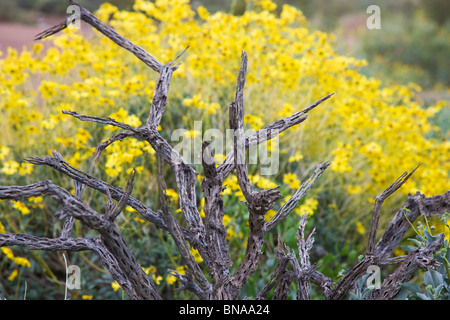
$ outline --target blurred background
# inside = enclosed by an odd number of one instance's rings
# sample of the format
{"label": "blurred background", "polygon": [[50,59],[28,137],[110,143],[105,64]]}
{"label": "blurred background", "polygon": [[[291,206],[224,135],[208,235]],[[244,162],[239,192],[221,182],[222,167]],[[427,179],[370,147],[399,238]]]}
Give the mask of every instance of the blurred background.
{"label": "blurred background", "polygon": [[[450,54],[450,0],[400,0],[394,1],[384,0],[380,1],[368,0],[349,1],[339,0],[277,0],[278,10],[285,4],[290,4],[302,10],[309,21],[310,28],[337,34],[338,51],[342,54],[368,60],[369,64],[362,72],[388,82],[392,81],[402,84],[414,82],[420,85],[423,89],[421,93],[423,99],[429,103],[448,98],[448,87],[450,83],[448,58]],[[67,3],[61,0],[0,0],[0,50],[4,50],[8,45],[20,50],[22,46],[32,44],[34,35],[45,28],[59,22],[66,15]],[[245,0],[190,0],[193,7],[204,6],[211,12],[220,10],[239,15],[245,11]],[[366,28],[367,7],[373,3],[381,8],[381,30],[370,30]],[[79,0],[78,2],[90,10],[94,10],[106,0]],[[122,9],[131,9],[134,0],[112,0],[108,1]],[[446,123],[448,118],[443,119]]]}

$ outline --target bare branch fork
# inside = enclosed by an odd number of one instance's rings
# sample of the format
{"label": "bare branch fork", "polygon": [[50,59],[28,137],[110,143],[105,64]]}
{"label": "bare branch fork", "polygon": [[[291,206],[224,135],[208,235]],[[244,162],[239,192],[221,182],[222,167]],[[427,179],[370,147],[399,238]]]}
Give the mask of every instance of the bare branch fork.
{"label": "bare branch fork", "polygon": [[[387,264],[398,263],[398,259],[390,259],[389,257],[403,238],[411,223],[421,214],[424,216],[431,216],[435,214],[439,216],[450,210],[450,190],[443,195],[430,197],[426,197],[419,193],[413,196],[409,195],[407,201],[394,217],[388,226],[378,243],[375,246],[377,229],[381,211],[381,207],[384,200],[397,190],[408,180],[418,167],[417,167],[409,173],[405,172],[376,198],[373,210],[368,245],[364,258],[345,275],[340,280],[336,285],[331,294],[330,299],[340,299],[348,292],[359,278],[367,272],[367,268],[371,265],[375,265],[382,266]],[[402,263],[397,270],[401,270],[407,265],[409,271],[407,275],[405,273],[396,271],[390,275],[389,283],[383,283],[382,288],[377,291],[384,291],[386,286],[390,285],[392,290],[395,286],[395,290],[388,294],[376,296],[381,299],[393,299],[399,293],[400,287],[400,283],[409,281],[417,269],[425,267],[432,267],[436,265],[436,261],[431,257],[442,245],[444,237],[438,237],[429,247],[424,250],[417,250],[410,253]],[[427,264],[423,263],[419,265],[419,257],[424,258],[421,260],[428,260]],[[408,214],[404,214],[404,209],[408,209]],[[416,262],[411,266],[411,260]]]}
{"label": "bare branch fork", "polygon": [[[81,20],[89,24],[118,45],[131,52],[148,66],[159,74],[146,123],[138,129],[110,118],[82,115],[70,110],[62,112],[81,121],[88,121],[117,127],[122,130],[98,144],[91,160],[94,165],[103,151],[114,142],[130,137],[138,138],[150,144],[155,151],[160,210],[154,211],[132,195],[135,173],[133,172],[125,189],[121,189],[73,167],[55,150],[52,156],[32,157],[24,160],[35,165],[46,165],[72,179],[75,185],[75,195],[49,181],[44,181],[26,186],[0,186],[0,199],[16,200],[45,195],[53,197],[61,206],[54,216],[59,219],[65,219],[61,235],[53,239],[24,234],[0,234],[0,246],[19,246],[33,250],[63,250],[74,251],[91,250],[99,256],[104,266],[132,299],[162,299],[155,284],[142,270],[115,223],[115,219],[127,205],[133,207],[142,217],[170,234],[187,269],[186,275],[168,270],[182,282],[182,289],[191,290],[199,299],[238,299],[241,289],[257,269],[265,234],[288,216],[313,184],[329,166],[329,162],[320,163],[311,176],[277,212],[268,222],[263,217],[282,196],[278,187],[265,190],[254,190],[248,178],[248,170],[245,160],[246,149],[271,139],[285,130],[306,120],[309,112],[331,97],[332,93],[325,96],[299,112],[271,124],[249,136],[244,135],[244,92],[248,60],[247,54],[242,52],[235,97],[229,107],[229,125],[235,132],[232,150],[217,168],[208,141],[202,144],[202,165],[204,173],[202,188],[205,198],[205,220],[201,218],[197,207],[196,178],[198,174],[160,134],[157,129],[166,108],[172,75],[179,66],[174,63],[187,49],[183,50],[175,59],[166,64],[161,63],[143,49],[122,36],[72,0],[67,1],[72,5],[77,5],[80,9]],[[290,283],[297,283],[297,299],[309,299],[310,281],[318,286],[326,299],[340,299],[350,290],[355,282],[364,272],[368,264],[375,263],[385,264],[394,262],[389,257],[402,238],[409,226],[405,219],[412,221],[420,214],[425,215],[449,211],[449,191],[444,195],[427,198],[420,194],[409,196],[404,208],[410,209],[408,216],[398,213],[375,246],[377,228],[383,201],[394,192],[411,176],[414,171],[409,174],[405,173],[378,197],[374,209],[366,257],[334,286],[331,279],[317,271],[317,266],[309,261],[309,255],[314,241],[313,232],[305,237],[306,216],[301,217],[297,234],[298,259],[294,250],[288,248],[279,237],[277,253],[277,265],[269,281],[255,298],[264,299],[274,288],[274,299],[287,299]],[[222,196],[224,179],[235,170],[249,213],[249,234],[244,258],[233,274],[230,269],[232,263],[223,222],[224,206]],[[392,276],[393,280],[405,279],[419,267],[436,265],[431,256],[440,245],[437,241],[433,246],[409,255]],[[178,204],[187,223],[186,229],[181,226],[167,204],[165,182],[162,168],[167,164],[174,173],[179,196]],[[83,190],[87,186],[107,196],[106,212],[98,213],[83,201]],[[100,236],[89,238],[75,238],[71,236],[75,218],[90,229],[97,230]],[[37,40],[53,35],[66,28],[68,21],[64,22],[37,35]],[[211,278],[206,277],[203,269],[194,259],[189,247],[197,249],[204,261]],[[392,285],[392,281],[383,285],[383,290]],[[392,297],[382,290],[381,297]]]}
{"label": "bare branch fork", "polygon": [[[172,61],[167,64],[162,64],[140,47],[132,43],[73,1],[69,0],[70,4],[80,6],[80,19],[89,24],[120,46],[132,53],[159,74],[147,121],[142,127],[136,128],[109,118],[84,115],[68,110],[62,112],[81,121],[87,121],[114,126],[123,130],[98,144],[92,159],[94,165],[104,149],[114,142],[130,137],[134,137],[147,141],[156,152],[158,163],[158,186],[162,211],[153,211],[131,195],[134,178],[134,174],[124,191],[71,166],[58,152],[53,151],[53,156],[32,157],[25,160],[31,164],[49,166],[74,180],[76,189],[74,198],[79,206],[83,204],[82,193],[85,186],[95,189],[106,195],[108,200],[107,211],[104,215],[95,212],[86,206],[91,214],[89,219],[81,213],[77,214],[66,204],[55,214],[59,218],[66,218],[61,238],[67,242],[70,237],[74,219],[78,219],[91,228],[96,228],[100,233],[100,237],[88,240],[80,239],[72,242],[80,242],[84,245],[73,246],[73,250],[93,250],[98,253],[115,278],[132,298],[160,298],[151,279],[141,272],[137,272],[144,280],[138,285],[134,278],[128,276],[129,267],[124,266],[136,265],[134,258],[121,237],[120,232],[111,224],[127,204],[137,210],[142,217],[170,233],[176,244],[184,261],[188,267],[188,275],[184,276],[173,272],[180,280],[185,288],[195,292],[201,299],[216,298],[237,298],[240,289],[255,269],[260,251],[255,257],[249,250],[248,257],[235,275],[230,275],[231,260],[226,239],[226,231],[223,225],[223,203],[221,193],[224,188],[222,184],[224,178],[236,168],[233,153],[229,155],[221,166],[217,168],[204,162],[205,177],[202,184],[205,195],[206,227],[203,223],[196,205],[195,181],[197,173],[170,145],[159,133],[156,129],[165,110],[172,74],[179,66],[173,64],[187,49],[183,51]],[[264,142],[290,127],[306,120],[306,113],[331,96],[328,95],[305,109],[287,118],[277,121],[249,137],[240,136],[246,141],[239,150],[242,154],[250,146]],[[165,203],[165,184],[161,169],[164,162],[170,165],[175,174],[179,195],[179,205],[188,224],[188,229],[182,229]],[[255,214],[251,229],[258,239],[257,245],[260,249],[263,238],[264,215],[273,202],[281,198],[278,188],[271,190],[258,192],[260,198],[256,201],[249,199],[249,206]],[[208,282],[189,250],[186,241],[193,247],[198,249],[207,266],[214,281],[214,287]],[[243,108],[243,87],[246,69],[241,68],[236,96],[236,101],[242,116]],[[67,20],[59,25],[43,32],[36,37],[37,40],[53,35],[67,27]],[[67,245],[40,246],[39,248],[49,250],[67,249]],[[9,237],[5,244],[21,244],[16,237]],[[232,117],[231,126],[237,120],[241,129],[244,119]],[[237,170],[241,173],[247,167],[239,165]],[[96,218],[97,224],[106,225],[101,227],[93,224],[92,217]],[[121,248],[113,247],[111,243],[121,243]],[[272,195],[273,199],[267,203],[267,195]],[[247,58],[244,52],[243,64],[247,64]],[[30,248],[38,249],[28,244],[23,244]],[[248,263],[254,267],[247,270]],[[205,155],[210,150],[205,146]],[[265,204],[260,209],[258,202]],[[46,243],[53,240],[45,239]]]}

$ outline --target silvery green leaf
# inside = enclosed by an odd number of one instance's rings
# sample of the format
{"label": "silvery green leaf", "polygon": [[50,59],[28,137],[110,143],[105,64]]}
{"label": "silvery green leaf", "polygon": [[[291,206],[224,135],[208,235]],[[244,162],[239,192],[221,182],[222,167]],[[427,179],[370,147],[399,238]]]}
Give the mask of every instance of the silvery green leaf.
{"label": "silvery green leaf", "polygon": [[429,270],[425,273],[424,277],[424,281],[425,285],[430,285],[435,288],[442,284],[443,286],[444,282],[444,279],[442,275],[438,272],[434,270]]}
{"label": "silvery green leaf", "polygon": [[434,297],[435,299],[439,299],[440,295],[441,292],[444,287],[444,284],[442,284],[437,287],[436,288],[434,293]]}
{"label": "silvery green leaf", "polygon": [[433,242],[437,237],[438,235],[435,236],[431,235],[425,228],[424,233],[424,234],[427,240],[427,243]]}
{"label": "silvery green leaf", "polygon": [[420,299],[425,300],[431,300],[429,296],[426,294],[422,293],[418,293],[416,294]]}
{"label": "silvery green leaf", "polygon": [[421,247],[422,245],[422,243],[416,239],[410,238],[408,238],[408,240],[416,244],[418,246],[416,247]]}
{"label": "silvery green leaf", "polygon": [[401,286],[414,293],[418,293],[421,292],[421,288],[420,287],[417,283],[409,282],[407,283],[405,283],[401,284]]}
{"label": "silvery green leaf", "polygon": [[409,253],[417,249],[418,248],[410,245],[403,245],[399,247],[403,248],[402,249],[408,253]]}

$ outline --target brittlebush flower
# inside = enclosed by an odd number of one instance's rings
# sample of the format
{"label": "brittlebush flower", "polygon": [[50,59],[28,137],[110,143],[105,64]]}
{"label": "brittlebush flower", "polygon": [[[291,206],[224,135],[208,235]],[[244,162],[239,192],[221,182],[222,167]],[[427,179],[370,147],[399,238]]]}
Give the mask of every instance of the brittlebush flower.
{"label": "brittlebush flower", "polygon": [[364,234],[365,232],[365,228],[360,221],[357,221],[356,224],[356,231],[361,234]]}
{"label": "brittlebush flower", "polygon": [[312,216],[317,209],[318,205],[318,201],[315,199],[313,199],[307,198],[304,203],[297,208],[294,209],[294,213],[295,212],[299,215],[303,215],[305,214],[309,216]]}
{"label": "brittlebush flower", "polygon": [[295,174],[291,173],[288,173],[283,175],[283,183],[285,183],[288,187],[292,189],[296,189],[300,188],[300,181]]}
{"label": "brittlebush flower", "polygon": [[20,166],[21,165],[17,162],[13,160],[10,160],[5,162],[4,163],[3,167],[0,171],[7,175],[11,175],[15,174],[18,170]]}
{"label": "brittlebush flower", "polygon": [[22,257],[15,257],[13,261],[18,265],[26,266],[27,267],[31,267],[31,264],[30,263],[26,258]]}
{"label": "brittlebush flower", "polygon": [[23,203],[19,201],[13,201],[13,208],[17,209],[24,215],[26,215],[30,213],[30,211],[27,206]]}
{"label": "brittlebush flower", "polygon": [[18,272],[17,270],[13,270],[13,272],[8,276],[8,280],[11,281],[12,281],[17,277],[18,273]]}
{"label": "brittlebush flower", "polygon": [[123,288],[116,282],[112,282],[114,283],[111,283],[111,287],[112,287],[114,291],[118,291],[116,290],[121,289]]}
{"label": "brittlebush flower", "polygon": [[[178,278],[171,274],[170,274],[166,277],[166,281],[168,284],[172,284],[176,282]],[[186,270],[185,266],[179,266],[181,267],[177,267],[175,271],[179,273],[180,274],[185,274]]]}

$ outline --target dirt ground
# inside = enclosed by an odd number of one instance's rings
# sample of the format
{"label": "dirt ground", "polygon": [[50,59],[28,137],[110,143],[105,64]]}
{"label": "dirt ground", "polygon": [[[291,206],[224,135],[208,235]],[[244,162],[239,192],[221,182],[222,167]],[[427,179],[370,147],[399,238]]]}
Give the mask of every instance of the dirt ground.
{"label": "dirt ground", "polygon": [[5,52],[8,46],[12,47],[18,50],[18,51],[22,50],[23,46],[31,46],[34,42],[34,38],[37,34],[46,29],[63,21],[64,17],[42,17],[38,19],[35,23],[31,24],[22,24],[14,22],[0,22],[0,51]]}

